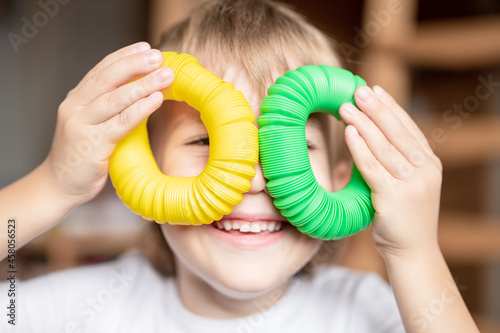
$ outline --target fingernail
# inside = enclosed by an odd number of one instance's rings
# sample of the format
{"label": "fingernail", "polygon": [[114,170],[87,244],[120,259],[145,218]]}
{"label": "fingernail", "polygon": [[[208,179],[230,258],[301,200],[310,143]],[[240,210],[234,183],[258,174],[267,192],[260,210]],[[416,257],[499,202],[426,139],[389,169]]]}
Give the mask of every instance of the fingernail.
{"label": "fingernail", "polygon": [[370,88],[366,86],[361,86],[363,87],[359,87],[356,92],[357,96],[361,101],[366,103],[371,101],[373,97],[373,94]]}
{"label": "fingernail", "polygon": [[150,45],[146,42],[139,42],[134,45],[135,50],[136,50],[138,53],[143,52],[149,49],[150,49]]}
{"label": "fingernail", "polygon": [[351,116],[353,116],[360,112],[357,108],[357,107],[350,103],[344,103],[346,104],[342,105],[342,110],[343,108],[344,112]]}
{"label": "fingernail", "polygon": [[144,57],[145,61],[152,65],[158,64],[162,59],[162,53],[157,50],[151,50],[144,54]]}
{"label": "fingernail", "polygon": [[385,97],[387,94],[387,92],[381,87],[377,85],[373,87],[373,90],[377,96],[381,97]]}
{"label": "fingernail", "polygon": [[359,136],[359,133],[355,127],[351,125],[349,125],[347,129],[350,133],[348,134],[352,137],[354,137],[354,138]]}
{"label": "fingernail", "polygon": [[159,93],[161,96],[161,92],[156,91],[149,95],[146,99],[148,103],[153,104],[154,104],[156,99],[160,97],[156,97]]}
{"label": "fingernail", "polygon": [[170,78],[171,72],[168,67],[161,67],[154,75],[155,79],[159,82],[164,82],[168,80]]}

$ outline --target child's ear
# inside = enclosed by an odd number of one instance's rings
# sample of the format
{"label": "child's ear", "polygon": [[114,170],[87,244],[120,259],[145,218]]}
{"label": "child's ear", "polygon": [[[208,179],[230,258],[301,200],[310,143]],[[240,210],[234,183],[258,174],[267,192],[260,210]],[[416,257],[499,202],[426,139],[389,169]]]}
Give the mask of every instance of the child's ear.
{"label": "child's ear", "polygon": [[338,191],[346,186],[350,179],[352,171],[352,162],[344,159],[338,160],[333,170],[332,178],[333,182],[333,187],[334,191]]}

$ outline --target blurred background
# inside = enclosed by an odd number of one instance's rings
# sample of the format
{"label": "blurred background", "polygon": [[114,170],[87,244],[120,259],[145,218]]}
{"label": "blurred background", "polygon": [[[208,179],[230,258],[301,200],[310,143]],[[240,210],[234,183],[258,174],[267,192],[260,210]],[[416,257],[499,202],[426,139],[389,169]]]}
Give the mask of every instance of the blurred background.
{"label": "blurred background", "polygon": [[[433,148],[444,164],[444,174],[439,232],[440,244],[458,285],[482,332],[500,332],[500,1],[494,0],[355,0],[349,1],[329,0],[285,0],[338,42],[338,51],[346,68],[362,76],[370,85],[379,84],[388,90],[409,112],[426,134]],[[48,1],[0,0],[0,189],[26,174],[44,159],[49,150],[56,121],[57,108],[69,90],[104,56],[123,46],[142,40],[156,44],[162,31],[186,16],[190,8],[203,0],[60,0]],[[36,239],[18,252],[19,276],[24,279],[50,271],[114,257],[137,244],[143,223],[123,206],[109,183],[103,192],[94,200],[77,208],[56,228]],[[368,231],[346,240],[335,263],[358,269],[374,271],[386,278],[385,267],[372,242]],[[4,263],[0,266],[0,275],[5,274]]]}

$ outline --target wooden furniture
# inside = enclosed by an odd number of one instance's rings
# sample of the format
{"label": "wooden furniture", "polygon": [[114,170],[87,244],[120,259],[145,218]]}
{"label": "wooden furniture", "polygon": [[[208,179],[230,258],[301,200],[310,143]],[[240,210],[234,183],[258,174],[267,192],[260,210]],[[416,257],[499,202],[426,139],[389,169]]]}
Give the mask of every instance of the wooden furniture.
{"label": "wooden furniture", "polygon": [[[364,42],[354,40],[347,43],[356,58],[356,72],[369,82],[376,82],[390,92],[404,107],[409,108],[412,100],[412,85],[415,80],[413,73],[415,68],[454,71],[463,71],[500,64],[500,17],[495,15],[466,18],[439,20],[421,23],[417,21],[418,1],[364,0],[360,31],[368,35]],[[442,210],[440,217],[439,243],[450,266],[461,266],[468,265],[483,266],[500,261],[500,221],[485,211]],[[82,236],[75,236],[56,229],[25,246],[19,253],[26,258],[46,260],[48,266],[37,272],[71,267],[81,264],[83,260],[98,257],[113,257],[136,245],[137,233],[132,231],[119,237],[92,233]],[[459,130],[446,130],[447,139],[434,145],[435,152],[442,160],[446,171],[462,169],[477,165],[486,165],[500,157],[500,118],[492,113],[472,116],[462,123]],[[375,248],[369,230],[346,240],[337,263],[357,269],[375,271],[386,277],[385,265]],[[158,42],[162,31],[184,18],[192,6],[203,0],[150,0],[150,12],[149,41],[155,46]],[[444,123],[441,114],[427,114],[423,117],[418,117],[418,123],[429,138],[436,128],[449,128],[449,123]],[[330,0],[305,2],[298,1],[288,1],[296,4],[298,8],[306,8],[327,13],[326,17],[333,15],[326,9],[342,5],[352,12],[355,5],[334,3]],[[498,321],[478,312],[474,317],[483,332],[500,332]],[[334,21],[324,23],[334,25],[340,22]]]}
{"label": "wooden furniture", "polygon": [[[375,82],[382,86],[396,98],[400,104],[408,109],[411,101],[412,70],[416,68],[449,71],[471,70],[500,64],[500,44],[497,39],[500,34],[500,16],[483,16],[450,20],[436,20],[422,24],[417,21],[418,2],[396,2],[400,4],[394,9],[394,2],[389,0],[365,0],[364,4],[361,31],[372,28],[370,42],[361,50],[359,74],[369,82]],[[445,168],[444,172],[479,165],[487,165],[500,158],[500,117],[491,112],[485,115],[475,115],[463,120],[458,130],[449,130],[451,124],[445,123],[442,113],[418,118],[418,123],[429,140],[436,128],[446,129],[446,139],[432,146],[434,151],[440,158]],[[451,212],[442,208],[439,227],[439,242],[446,259],[451,266],[484,265],[500,261],[500,218],[490,216],[484,211],[461,211],[455,208]],[[350,245],[354,250],[341,259],[341,262],[351,267],[376,271],[385,277],[385,265],[374,250],[373,243],[366,234],[353,237]],[[489,318],[483,314],[478,314],[474,316],[482,332],[500,332],[500,319]],[[475,97],[476,90],[468,93]],[[483,192],[487,190],[483,185]]]}

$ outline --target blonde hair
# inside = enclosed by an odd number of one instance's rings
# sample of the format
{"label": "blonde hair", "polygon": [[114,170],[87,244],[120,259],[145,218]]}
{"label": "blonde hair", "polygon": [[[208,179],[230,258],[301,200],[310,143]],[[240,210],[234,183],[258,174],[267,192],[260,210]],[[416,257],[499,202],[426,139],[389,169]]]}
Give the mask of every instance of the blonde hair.
{"label": "blonde hair", "polygon": [[268,87],[275,82],[276,78],[282,75],[288,70],[306,64],[340,66],[339,58],[333,48],[334,42],[309,23],[300,15],[284,4],[263,0],[218,0],[206,2],[193,10],[190,16],[163,35],[159,48],[164,51],[172,51],[189,53],[198,58],[201,64],[220,76],[225,72],[228,65],[238,64],[246,73],[254,90],[263,98]]}
{"label": "blonde hair", "polygon": [[[261,99],[265,97],[268,87],[274,83],[276,79],[288,70],[304,65],[326,65],[342,67],[335,51],[333,41],[287,5],[267,0],[214,0],[205,2],[191,12],[190,16],[165,33],[158,48],[163,51],[174,51],[180,53],[188,53],[198,58],[200,64],[222,78],[229,65],[236,65],[244,71],[253,89]],[[163,275],[175,274],[172,254],[161,232],[159,225],[152,223],[144,238],[143,250],[148,256],[154,267]],[[338,135],[341,131],[326,127],[325,131],[337,136],[333,138],[327,138],[336,145],[344,140]],[[322,250],[332,254],[332,242],[325,242],[326,246]],[[339,122],[331,120],[323,123],[331,126],[342,126]],[[342,150],[337,147],[331,147],[335,154]]]}

